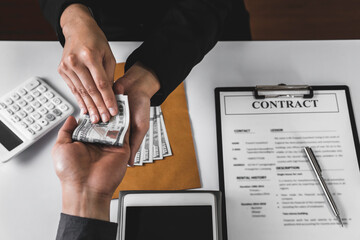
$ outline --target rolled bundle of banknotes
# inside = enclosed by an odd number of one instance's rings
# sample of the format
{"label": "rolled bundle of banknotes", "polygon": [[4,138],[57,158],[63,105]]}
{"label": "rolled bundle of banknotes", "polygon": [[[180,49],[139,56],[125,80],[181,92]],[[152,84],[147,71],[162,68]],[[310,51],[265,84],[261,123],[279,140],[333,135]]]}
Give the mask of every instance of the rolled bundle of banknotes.
{"label": "rolled bundle of banknotes", "polygon": [[[124,142],[124,138],[129,125],[129,112],[128,99],[126,95],[116,95],[116,98],[119,110],[117,115],[112,117],[107,123],[100,122],[96,124],[92,124],[89,115],[82,115],[79,119],[78,125],[73,133],[72,138],[73,140],[77,141],[117,146],[122,146]],[[150,108],[150,120],[149,129],[143,140],[135,158],[135,165],[142,165],[145,163],[153,163],[155,160],[159,160],[172,155],[170,145],[165,126],[164,120],[160,106]]]}
{"label": "rolled bundle of banknotes", "polygon": [[114,116],[106,123],[101,122],[96,124],[92,124],[89,115],[82,115],[79,120],[78,125],[74,132],[73,131],[72,139],[76,141],[86,142],[91,143],[96,143],[108,145],[119,146],[123,146],[125,134],[129,126],[129,110],[128,99],[126,95],[116,95],[116,99],[118,107],[118,115]]}

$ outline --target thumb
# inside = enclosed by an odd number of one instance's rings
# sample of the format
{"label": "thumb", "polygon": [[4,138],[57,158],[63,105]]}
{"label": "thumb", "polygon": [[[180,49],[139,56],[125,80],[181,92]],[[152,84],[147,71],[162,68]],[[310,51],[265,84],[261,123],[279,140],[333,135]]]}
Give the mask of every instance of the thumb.
{"label": "thumb", "polygon": [[77,123],[74,117],[73,116],[69,116],[62,127],[61,127],[59,131],[57,140],[57,144],[61,144],[70,143],[72,142],[72,134],[76,127],[77,127]]}
{"label": "thumb", "polygon": [[117,79],[113,86],[113,90],[115,94],[125,94],[125,89],[123,85],[122,84],[122,78],[118,78],[120,79]]}
{"label": "thumb", "polygon": [[116,63],[115,59],[110,50],[109,53],[105,56],[103,64],[104,66],[105,71],[109,81],[114,81],[114,75]]}

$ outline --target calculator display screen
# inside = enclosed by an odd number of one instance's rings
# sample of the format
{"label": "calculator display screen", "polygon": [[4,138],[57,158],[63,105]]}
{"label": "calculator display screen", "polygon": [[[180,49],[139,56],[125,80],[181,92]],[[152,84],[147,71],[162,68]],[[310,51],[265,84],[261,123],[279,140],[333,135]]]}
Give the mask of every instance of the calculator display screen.
{"label": "calculator display screen", "polygon": [[24,142],[14,133],[1,121],[0,122],[0,143],[9,151],[13,150],[15,148],[22,143]]}

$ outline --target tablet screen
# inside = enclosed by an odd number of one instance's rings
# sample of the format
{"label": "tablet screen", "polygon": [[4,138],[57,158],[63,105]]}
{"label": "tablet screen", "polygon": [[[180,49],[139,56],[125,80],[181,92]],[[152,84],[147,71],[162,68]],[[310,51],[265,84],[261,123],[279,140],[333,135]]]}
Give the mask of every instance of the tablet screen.
{"label": "tablet screen", "polygon": [[160,240],[165,239],[180,240],[197,240],[202,239],[213,240],[212,206],[208,205],[204,205],[200,206],[127,206],[126,211],[125,240],[142,240],[155,239]]}

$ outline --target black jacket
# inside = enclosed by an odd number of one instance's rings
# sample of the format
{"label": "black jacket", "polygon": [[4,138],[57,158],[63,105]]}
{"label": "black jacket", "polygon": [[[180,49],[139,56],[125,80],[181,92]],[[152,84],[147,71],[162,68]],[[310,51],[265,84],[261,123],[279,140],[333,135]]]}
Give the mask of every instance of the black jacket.
{"label": "black jacket", "polygon": [[135,62],[139,61],[154,71],[159,79],[161,88],[152,99],[152,105],[160,105],[166,98],[186,77],[194,66],[202,60],[205,55],[213,48],[218,40],[250,40],[249,17],[242,0],[216,0],[129,0],[125,1],[115,0],[39,0],[40,4],[45,16],[55,29],[60,42],[63,46],[65,42],[59,22],[63,10],[72,3],[82,3],[90,8],[96,21],[105,34],[108,40],[133,41],[145,41],[127,58],[125,70],[129,69]]}
{"label": "black jacket", "polygon": [[98,239],[105,240],[115,240],[117,232],[117,224],[115,223],[100,220],[85,218],[63,214],[62,212],[61,216],[57,234],[56,240],[100,240]]}

